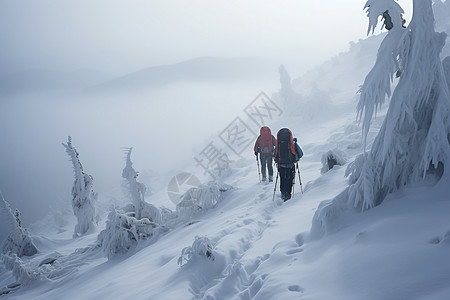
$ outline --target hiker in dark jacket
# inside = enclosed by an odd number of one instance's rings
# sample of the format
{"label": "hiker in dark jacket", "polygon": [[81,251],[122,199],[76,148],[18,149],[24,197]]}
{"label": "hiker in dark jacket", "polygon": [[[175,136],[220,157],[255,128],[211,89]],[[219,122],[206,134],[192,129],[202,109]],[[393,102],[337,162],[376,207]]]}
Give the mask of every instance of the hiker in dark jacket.
{"label": "hiker in dark jacket", "polygon": [[294,181],[295,175],[295,165],[303,155],[303,152],[297,143],[297,139],[294,139],[290,130],[286,128],[279,129],[277,136],[277,142],[275,156],[275,160],[280,178],[280,184],[281,198],[285,201],[291,198],[292,186]]}
{"label": "hiker in dark jacket", "polygon": [[274,152],[276,145],[276,141],[275,137],[271,133],[270,127],[265,126],[260,128],[260,134],[257,139],[255,143],[254,149],[254,153],[256,156],[260,153],[260,158],[262,169],[261,171],[262,175],[262,181],[266,181],[266,166],[267,166],[269,178],[269,182],[273,182],[273,169],[272,164]]}

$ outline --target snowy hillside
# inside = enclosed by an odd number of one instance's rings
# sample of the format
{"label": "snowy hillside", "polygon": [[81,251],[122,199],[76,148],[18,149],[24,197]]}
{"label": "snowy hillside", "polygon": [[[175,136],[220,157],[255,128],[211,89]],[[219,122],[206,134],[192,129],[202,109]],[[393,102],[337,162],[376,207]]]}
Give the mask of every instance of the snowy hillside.
{"label": "snowy hillside", "polygon": [[[300,270],[306,266],[300,263],[308,253],[307,235],[315,209],[321,201],[326,200],[340,192],[346,180],[343,176],[344,167],[337,167],[324,175],[320,175],[321,164],[320,159],[321,154],[339,145],[344,149],[349,149],[349,158],[360,149],[359,136],[360,128],[353,123],[354,116],[351,111],[345,115],[337,115],[326,123],[304,124],[291,117],[284,118],[270,126],[277,128],[288,124],[298,138],[306,154],[301,163],[304,194],[300,194],[299,185],[294,198],[280,206],[278,191],[276,202],[272,201],[273,185],[259,183],[252,156],[236,162],[232,167],[233,173],[224,180],[234,188],[224,193],[223,198],[216,207],[162,235],[157,241],[140,244],[141,250],[128,257],[121,257],[108,261],[100,249],[92,248],[98,234],[104,227],[105,215],[96,232],[80,238],[72,239],[72,232],[75,221],[70,212],[62,219],[73,220],[66,224],[63,232],[53,234],[47,224],[42,224],[41,232],[35,232],[34,241],[41,252],[29,261],[25,260],[26,268],[32,268],[42,274],[36,279],[6,296],[7,299],[21,299],[25,298],[44,299],[58,298],[63,295],[69,299],[93,299],[98,297],[152,299],[183,299],[210,295],[218,299],[226,299],[236,297],[251,298],[257,295],[261,299],[279,298],[287,299],[312,292],[318,293],[321,289],[314,288],[302,279],[311,276]],[[212,242],[215,259],[211,260],[201,256],[195,257],[180,268],[177,262],[183,248],[193,245],[196,236],[206,237]],[[166,201],[157,197],[159,191],[153,191],[154,195],[146,199],[150,204],[165,205]],[[5,286],[15,281],[9,272],[3,272],[1,286]],[[37,266],[48,257],[56,258],[55,263]],[[347,102],[353,102],[354,97],[348,97]],[[329,289],[330,294],[340,292]],[[321,246],[322,251],[326,251],[326,246]]]}
{"label": "snowy hillside", "polygon": [[123,93],[130,92],[134,93],[168,86],[182,82],[210,84],[219,82],[223,84],[231,82],[241,82],[268,80],[275,79],[269,74],[274,74],[277,66],[277,64],[271,60],[259,58],[226,58],[202,57],[171,65],[166,65],[151,67],[87,88],[87,93],[94,93],[119,92]]}
{"label": "snowy hillside", "polygon": [[[353,225],[337,224],[345,229],[318,241],[311,241],[308,237],[313,215],[320,202],[334,197],[346,186],[345,166],[337,166],[321,176],[321,154],[337,147],[343,151],[349,162],[361,149],[360,128],[354,121],[353,109],[347,109],[347,113],[335,114],[326,121],[312,123],[293,117],[284,117],[270,126],[276,128],[288,125],[299,139],[305,155],[300,164],[304,191],[301,195],[298,183],[294,198],[280,206],[278,190],[276,200],[272,202],[273,184],[259,184],[252,154],[232,165],[232,174],[224,180],[234,188],[223,193],[222,198],[215,207],[162,233],[156,240],[143,241],[135,251],[108,261],[101,249],[94,246],[100,231],[105,227],[106,213],[102,212],[102,220],[95,231],[73,240],[72,235],[75,220],[69,209],[65,215],[49,219],[33,230],[33,239],[40,252],[30,259],[23,258],[22,273],[16,274],[22,286],[17,286],[11,272],[5,270],[3,264],[0,277],[5,299],[92,299],[104,298],[119,299],[187,299],[194,298],[217,299],[396,299],[445,299],[449,292],[450,263],[447,258],[450,204],[448,200],[449,188],[445,181],[433,187],[419,186],[390,196],[383,205],[367,213],[349,216]],[[193,245],[197,235],[210,240],[212,258],[196,253],[182,267],[177,264],[183,249]],[[336,106],[353,107],[355,94],[350,91],[346,97],[332,98]],[[145,200],[159,206],[167,203],[158,191],[152,191],[153,195]],[[381,113],[373,127],[376,132],[384,113]],[[99,199],[101,207],[107,206],[108,199]]]}
{"label": "snowy hillside", "polygon": [[[24,258],[18,278],[19,285],[11,272],[2,268],[0,280],[5,299],[96,299],[100,298],[123,299],[187,299],[194,298],[217,299],[399,299],[444,299],[449,292],[450,263],[447,258],[450,204],[448,200],[449,189],[444,180],[434,187],[420,186],[390,196],[383,205],[364,214],[349,215],[352,225],[336,224],[344,229],[319,241],[311,241],[308,237],[313,215],[320,202],[333,198],[346,186],[345,166],[336,167],[321,176],[321,154],[337,147],[344,152],[348,161],[361,151],[360,127],[354,122],[353,108],[355,96],[353,91],[336,98],[330,97],[336,107],[342,107],[343,113],[328,116],[327,121],[313,122],[293,117],[285,117],[270,125],[273,129],[288,125],[299,139],[305,153],[300,165],[304,195],[297,184],[295,198],[281,205],[277,190],[276,202],[272,201],[273,185],[259,184],[252,154],[232,165],[232,174],[224,180],[234,188],[223,193],[221,200],[215,207],[162,233],[156,240],[143,241],[134,252],[108,260],[102,250],[94,246],[100,231],[105,227],[106,213],[102,212],[102,220],[95,231],[73,240],[72,235],[75,220],[70,211],[34,229],[33,239],[40,252],[30,259]],[[181,267],[178,262],[184,248],[192,246],[197,236],[208,238],[211,246],[211,257],[196,252]],[[146,198],[148,202],[160,206],[168,203],[157,191],[152,191],[154,195]],[[384,113],[380,113],[372,128],[376,132]],[[102,198],[100,207],[106,207],[109,199]]]}
{"label": "snowy hillside", "polygon": [[[150,150],[138,156],[139,147],[125,149],[120,170],[111,167],[104,173],[115,172],[122,176],[124,195],[119,185],[102,193],[94,193],[95,181],[89,173],[96,159],[83,160],[91,150],[100,159],[110,156],[111,147],[83,147],[79,154],[72,146],[71,137],[64,146],[72,162],[65,167],[74,172],[75,179],[71,196],[75,217],[69,203],[52,211],[46,218],[31,225],[29,234],[22,226],[19,217],[0,195],[0,209],[8,218],[8,225],[14,233],[5,245],[12,249],[23,240],[32,243],[39,252],[31,256],[3,255],[0,261],[0,299],[347,299],[353,300],[366,299],[448,299],[450,294],[450,194],[448,160],[439,181],[433,176],[401,187],[386,196],[379,204],[364,211],[341,206],[347,199],[336,201],[350,185],[346,170],[359,155],[377,145],[376,136],[383,128],[390,102],[380,106],[367,127],[366,150],[362,135],[363,127],[356,119],[357,92],[375,62],[377,50],[386,34],[369,38],[352,45],[349,52],[341,54],[292,81],[290,76],[294,71],[280,66],[279,71],[281,87],[277,89],[265,87],[281,110],[279,116],[265,120],[274,134],[282,127],[290,128],[304,152],[292,199],[282,202],[278,185],[259,181],[257,165],[250,145],[241,154],[227,150],[230,159],[229,168],[214,181],[193,159],[181,161],[176,172],[195,176],[173,177],[173,172],[155,173],[149,166],[160,163],[163,157]],[[149,80],[155,70],[148,71],[108,83],[99,90],[141,86],[140,79]],[[196,147],[200,149],[221,133],[222,126],[202,119],[202,126],[217,134],[209,138],[205,135]],[[186,191],[176,203],[168,192],[180,192],[170,184],[176,179],[176,188],[196,176],[200,182],[186,184],[195,187]],[[393,81],[393,87],[405,87],[399,81],[414,78],[405,66],[405,73]],[[433,91],[447,90],[441,84],[450,83],[450,78],[439,80],[433,87]],[[135,132],[126,141],[147,137],[146,133]],[[204,117],[193,113],[179,124],[186,125],[190,120]],[[432,96],[439,94],[441,100],[450,95],[430,92],[429,103],[435,100]],[[393,165],[392,170],[400,170],[405,159]],[[329,167],[327,159],[334,155],[336,165]],[[186,109],[181,103],[187,99],[181,99],[173,109]],[[146,127],[127,124],[131,128],[142,129]],[[242,122],[251,122],[250,114]],[[412,127],[404,126],[402,131],[407,132]],[[317,224],[321,220],[329,220],[326,224]],[[201,78],[210,76],[200,71]]]}

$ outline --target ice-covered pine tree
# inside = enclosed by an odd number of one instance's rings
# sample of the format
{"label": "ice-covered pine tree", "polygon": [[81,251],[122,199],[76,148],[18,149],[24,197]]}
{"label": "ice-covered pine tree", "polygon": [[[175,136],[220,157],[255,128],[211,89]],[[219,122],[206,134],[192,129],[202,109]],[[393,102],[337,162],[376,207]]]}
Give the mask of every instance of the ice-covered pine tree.
{"label": "ice-covered pine tree", "polygon": [[391,103],[386,118],[369,154],[357,162],[352,168],[350,195],[356,206],[361,205],[364,210],[380,203],[387,193],[394,191],[404,185],[418,180],[431,172],[442,173],[449,150],[449,93],[439,55],[445,42],[445,34],[435,32],[431,0],[423,1],[414,1],[414,15],[410,25],[403,31],[399,25],[402,21],[398,11],[391,7],[398,7],[394,0],[367,1],[369,20],[369,29],[375,27],[378,16],[391,9],[394,27],[388,34],[379,51],[376,65],[366,78],[361,90],[361,97],[358,107],[360,115],[365,111],[363,122],[364,133],[367,134],[374,108],[382,103],[390,90],[390,81],[397,68],[401,74],[399,82],[392,96]]}
{"label": "ice-covered pine tree", "polygon": [[93,183],[93,176],[84,173],[82,165],[79,159],[77,150],[72,145],[72,140],[69,135],[67,144],[61,143],[65,148],[67,153],[72,161],[75,178],[72,190],[72,205],[74,214],[78,222],[75,227],[74,232],[74,237],[82,235],[88,232],[89,229],[93,228],[95,212],[94,201],[96,200],[97,196],[92,187]]}
{"label": "ice-covered pine tree", "polygon": [[394,91],[386,117],[369,153],[362,156],[349,168],[351,173],[349,194],[354,206],[363,210],[371,208],[381,203],[387,194],[395,191],[407,184],[420,181],[428,174],[435,174],[439,179],[449,158],[450,126],[450,99],[440,55],[447,34],[434,32],[434,19],[431,0],[413,0],[414,15],[407,29],[402,28],[403,20],[401,16],[403,11],[394,0],[369,0],[366,4],[369,20],[369,31],[377,26],[378,16],[388,13],[392,20],[393,26],[380,47],[375,65],[366,78],[361,90],[361,95],[358,110],[360,117],[364,112],[363,123],[364,136],[367,136],[374,109],[382,104],[386,96],[390,95],[390,84],[395,73],[401,77]]}
{"label": "ice-covered pine tree", "polygon": [[16,209],[13,213],[8,202],[5,200],[0,191],[0,210],[3,211],[3,215],[7,218],[7,223],[9,227],[9,234],[7,238],[3,243],[1,249],[2,253],[9,254],[14,254],[19,257],[26,256],[31,256],[37,253],[38,251],[32,240],[32,239],[27,229],[23,228],[20,217],[20,212]]}
{"label": "ice-covered pine tree", "polygon": [[441,60],[439,56],[445,43],[446,34],[434,32],[434,19],[431,0],[413,0],[413,18],[407,28],[403,29],[402,8],[393,0],[369,0],[366,4],[369,20],[369,32],[374,29],[380,16],[390,17],[393,26],[380,46],[375,65],[367,76],[361,89],[360,101],[358,105],[358,114],[363,123],[363,133],[366,138],[369,130],[371,119],[377,107],[382,105],[386,97],[390,96],[391,84],[394,74],[400,76],[399,81],[392,95],[387,114],[369,152],[359,156],[348,168],[347,175],[351,174],[348,188],[331,201],[322,202],[315,214],[310,234],[317,237],[337,229],[336,221],[352,207],[361,211],[369,209],[381,203],[388,193],[392,193],[406,185],[421,181],[427,177],[437,180],[448,170],[448,163],[450,152],[450,98]]}
{"label": "ice-covered pine tree", "polygon": [[135,218],[138,219],[147,218],[151,221],[160,224],[161,222],[161,213],[159,209],[149,203],[145,202],[144,197],[147,189],[145,185],[137,181],[138,172],[132,167],[133,164],[131,160],[132,147],[126,149],[126,165],[122,172],[122,176],[125,180],[125,183],[127,187],[127,191],[131,198],[135,213]]}
{"label": "ice-covered pine tree", "polygon": [[291,78],[284,65],[280,65],[279,68],[280,80],[281,88],[276,96],[281,98],[284,108],[285,113],[289,115],[294,115],[299,113],[302,109],[304,105],[303,100],[301,95],[293,90]]}
{"label": "ice-covered pine tree", "polygon": [[113,207],[106,222],[106,228],[98,235],[98,242],[109,259],[111,259],[118,255],[126,253],[136,248],[141,241],[157,240],[158,236],[168,230],[162,223],[162,217],[161,212],[158,208],[144,200],[146,189],[145,185],[137,181],[138,172],[132,167],[131,154],[133,148],[126,148],[126,165],[121,175],[125,179],[126,191],[133,202],[122,209],[114,208]]}

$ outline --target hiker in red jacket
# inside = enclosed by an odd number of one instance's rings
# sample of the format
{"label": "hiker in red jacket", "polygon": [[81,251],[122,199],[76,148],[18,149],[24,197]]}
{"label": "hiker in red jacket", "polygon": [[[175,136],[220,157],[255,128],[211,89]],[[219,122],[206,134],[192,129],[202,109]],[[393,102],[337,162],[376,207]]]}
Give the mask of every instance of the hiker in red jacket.
{"label": "hiker in red jacket", "polygon": [[273,180],[273,169],[272,162],[276,145],[276,141],[275,137],[271,133],[270,127],[265,126],[260,128],[260,134],[257,139],[255,143],[254,149],[254,153],[256,156],[260,153],[260,158],[262,170],[261,169],[262,177],[262,181],[266,181],[266,165],[268,170],[269,176],[269,181],[272,182]]}

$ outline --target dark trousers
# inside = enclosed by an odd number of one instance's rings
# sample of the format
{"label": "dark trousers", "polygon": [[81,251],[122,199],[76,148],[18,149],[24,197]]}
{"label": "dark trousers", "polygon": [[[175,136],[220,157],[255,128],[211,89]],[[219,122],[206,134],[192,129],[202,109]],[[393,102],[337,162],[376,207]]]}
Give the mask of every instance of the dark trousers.
{"label": "dark trousers", "polygon": [[266,165],[268,170],[269,176],[273,176],[272,156],[270,155],[260,155],[261,167],[262,178],[266,178]]}
{"label": "dark trousers", "polygon": [[278,169],[280,178],[280,189],[282,196],[282,200],[286,200],[291,198],[291,194],[294,176],[295,176],[295,168],[293,163],[291,167],[291,165],[285,165],[281,166],[281,164]]}

